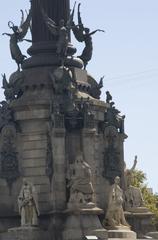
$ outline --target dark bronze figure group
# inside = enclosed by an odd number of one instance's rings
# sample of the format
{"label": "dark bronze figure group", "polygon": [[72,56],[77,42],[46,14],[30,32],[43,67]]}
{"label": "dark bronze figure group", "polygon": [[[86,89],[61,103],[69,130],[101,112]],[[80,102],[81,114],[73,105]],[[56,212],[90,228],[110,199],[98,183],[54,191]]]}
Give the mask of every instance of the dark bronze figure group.
{"label": "dark bronze figure group", "polygon": [[[68,49],[70,38],[70,31],[72,30],[77,41],[85,43],[85,46],[80,56],[78,56],[83,62],[84,68],[85,70],[89,61],[91,60],[93,51],[92,35],[93,35],[97,32],[105,32],[99,29],[91,32],[89,28],[84,27],[81,17],[80,8],[81,4],[78,4],[78,23],[77,26],[73,20],[74,16],[76,1],[75,3],[73,9],[67,22],[64,21],[64,19],[61,19],[58,25],[55,21],[48,16],[44,9],[40,6],[43,19],[47,27],[52,35],[57,38],[56,51],[57,55],[61,61],[61,66],[64,66],[66,58],[68,57]],[[10,50],[12,59],[17,63],[19,72],[22,64],[26,57],[21,51],[18,44],[19,42],[26,41],[31,42],[31,40],[25,39],[27,33],[29,28],[31,29],[32,13],[31,15],[32,9],[27,14],[26,20],[24,17],[24,13],[22,9],[21,11],[22,15],[21,22],[19,27],[15,25],[12,21],[7,22],[9,27],[14,33],[4,33],[2,34],[10,37]]]}
{"label": "dark bronze figure group", "polygon": [[90,32],[90,28],[85,28],[82,22],[80,10],[80,5],[82,4],[78,4],[78,24],[76,25],[74,21],[73,22],[75,8],[76,2],[75,3],[73,9],[67,22],[67,23],[62,19],[60,20],[59,25],[59,26],[50,18],[47,15],[41,7],[43,18],[48,28],[52,34],[53,35],[58,37],[57,45],[57,49],[56,51],[61,60],[62,66],[64,66],[64,64],[65,60],[68,55],[67,49],[68,49],[69,40],[69,36],[70,30],[72,30],[77,41],[86,43],[85,44],[85,48],[84,48],[82,53],[78,58],[82,59],[84,66],[85,70],[87,65],[90,60],[91,60],[93,51],[92,36],[93,35],[97,32],[104,32],[104,30],[97,29],[97,30]]}
{"label": "dark bronze figure group", "polygon": [[12,59],[16,62],[18,66],[18,70],[20,71],[20,66],[23,62],[26,57],[27,56],[23,55],[18,45],[18,43],[24,41],[24,40],[29,41],[31,40],[24,39],[27,33],[30,26],[31,20],[31,9],[27,15],[26,21],[24,18],[24,13],[22,9],[21,11],[22,15],[21,20],[21,22],[19,27],[14,25],[15,24],[11,21],[8,22],[8,24],[9,28],[14,32],[12,33],[3,33],[3,35],[6,35],[10,37],[10,50]]}
{"label": "dark bronze figure group", "polygon": [[86,67],[89,61],[91,60],[93,51],[92,36],[93,35],[97,32],[104,32],[104,30],[97,29],[97,30],[90,32],[90,29],[85,27],[84,26],[81,17],[80,8],[81,4],[78,4],[78,22],[77,26],[73,21],[73,26],[72,30],[74,34],[76,39],[80,42],[84,42],[85,44],[85,48],[83,50],[82,54],[79,56],[78,57],[83,61],[84,65],[84,69],[86,69]]}

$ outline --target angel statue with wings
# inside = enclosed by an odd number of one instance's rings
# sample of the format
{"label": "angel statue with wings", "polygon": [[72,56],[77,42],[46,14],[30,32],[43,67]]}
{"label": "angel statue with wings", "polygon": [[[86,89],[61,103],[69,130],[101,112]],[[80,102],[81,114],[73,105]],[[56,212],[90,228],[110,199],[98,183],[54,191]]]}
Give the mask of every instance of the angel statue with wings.
{"label": "angel statue with wings", "polygon": [[18,45],[19,42],[26,41],[31,42],[31,40],[24,39],[24,38],[26,35],[30,26],[31,18],[31,9],[27,15],[26,21],[24,18],[24,13],[22,9],[21,11],[22,14],[20,26],[19,27],[14,25],[15,24],[11,21],[8,22],[8,25],[11,30],[12,28],[13,33],[3,33],[3,35],[6,35],[10,37],[10,50],[12,59],[16,62],[18,66],[18,70],[20,71],[20,66],[23,62],[26,57],[27,56],[23,55]]}
{"label": "angel statue with wings", "polygon": [[72,27],[73,17],[74,16],[75,4],[74,7],[66,24],[63,18],[59,21],[59,25],[58,25],[50,18],[48,16],[45,12],[43,8],[41,6],[41,11],[46,25],[51,33],[53,35],[57,37],[58,37],[57,46],[56,54],[57,52],[57,54],[61,60],[61,65],[64,66],[64,63],[67,56],[67,52],[69,40],[69,33],[73,26]]}
{"label": "angel statue with wings", "polygon": [[93,48],[92,35],[93,35],[97,32],[105,32],[104,30],[98,29],[91,32],[89,28],[85,28],[82,22],[81,16],[80,9],[81,4],[79,2],[78,7],[78,24],[77,26],[74,22],[72,23],[73,25],[72,29],[76,39],[80,42],[84,42],[85,44],[85,48],[83,50],[82,54],[79,56],[78,57],[83,61],[84,65],[84,68],[85,70],[88,63],[91,59],[92,58]]}

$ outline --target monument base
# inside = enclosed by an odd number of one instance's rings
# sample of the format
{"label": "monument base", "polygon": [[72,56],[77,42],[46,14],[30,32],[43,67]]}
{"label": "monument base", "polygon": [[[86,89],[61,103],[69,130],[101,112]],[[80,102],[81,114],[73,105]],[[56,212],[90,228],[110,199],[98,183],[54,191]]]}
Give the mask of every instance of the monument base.
{"label": "monument base", "polygon": [[104,240],[108,238],[107,232],[106,229],[103,228],[99,220],[98,215],[102,213],[102,210],[97,208],[92,208],[94,209],[79,209],[78,211],[74,212],[70,211],[72,210],[67,210],[65,211],[66,217],[63,234],[63,240],[80,240],[84,239],[85,236],[95,236],[99,238],[100,240]]}
{"label": "monument base", "polygon": [[[12,228],[8,230],[7,237],[8,240],[42,240],[44,239],[49,240],[50,238],[48,232],[46,232],[37,227],[27,226],[26,227],[22,227]],[[6,239],[5,237],[4,239]]]}

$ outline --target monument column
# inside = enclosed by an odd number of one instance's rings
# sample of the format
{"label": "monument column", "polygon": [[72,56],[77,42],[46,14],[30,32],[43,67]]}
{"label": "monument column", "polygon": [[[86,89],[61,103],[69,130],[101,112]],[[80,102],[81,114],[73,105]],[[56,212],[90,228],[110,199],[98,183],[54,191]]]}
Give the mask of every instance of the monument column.
{"label": "monument column", "polygon": [[56,40],[53,35],[50,34],[50,32],[46,26],[43,19],[40,9],[42,7],[49,17],[58,25],[60,20],[63,19],[67,22],[70,12],[70,7],[69,0],[32,0],[32,37],[33,43],[49,41]]}
{"label": "monument column", "polygon": [[[41,9],[42,8],[47,16],[55,22],[58,27],[61,19],[65,19],[65,27],[70,15],[70,0],[31,0],[32,14],[32,46],[28,50],[28,54],[32,57],[25,60],[22,66],[23,69],[31,68],[41,66],[57,66],[61,65],[61,61],[57,54],[57,50],[58,36],[54,36],[48,28],[46,24],[42,14]],[[69,42],[67,50],[67,58],[65,61],[65,66],[72,66],[82,68],[83,64],[81,60],[72,56],[77,51],[70,42],[70,32],[69,34]]]}

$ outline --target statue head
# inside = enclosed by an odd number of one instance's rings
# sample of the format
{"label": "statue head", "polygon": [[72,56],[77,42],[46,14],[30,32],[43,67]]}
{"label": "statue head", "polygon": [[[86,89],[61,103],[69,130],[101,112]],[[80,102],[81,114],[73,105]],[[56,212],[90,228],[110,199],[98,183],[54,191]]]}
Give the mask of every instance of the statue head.
{"label": "statue head", "polygon": [[19,33],[19,30],[17,26],[13,26],[12,29],[14,33]]}
{"label": "statue head", "polygon": [[29,183],[24,177],[23,182],[23,189],[27,189],[26,188],[30,190],[31,192],[32,187],[31,183]]}
{"label": "statue head", "polygon": [[118,185],[120,184],[120,177],[118,176],[116,176],[114,180],[114,183]]}
{"label": "statue head", "polygon": [[79,153],[76,158],[76,163],[78,164],[79,163],[83,163],[83,154],[81,153]]}
{"label": "statue head", "polygon": [[17,25],[16,27],[12,21],[9,21],[8,24],[9,28],[13,30],[14,33],[19,33],[19,29]]}
{"label": "statue head", "polygon": [[86,34],[89,34],[90,30],[89,28],[86,28],[84,29]]}
{"label": "statue head", "polygon": [[61,27],[65,26],[65,22],[64,19],[61,19],[59,22],[59,26]]}

